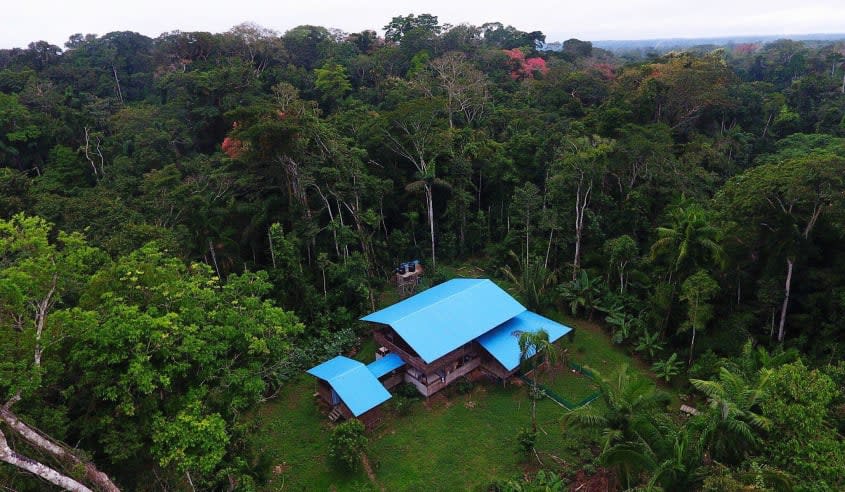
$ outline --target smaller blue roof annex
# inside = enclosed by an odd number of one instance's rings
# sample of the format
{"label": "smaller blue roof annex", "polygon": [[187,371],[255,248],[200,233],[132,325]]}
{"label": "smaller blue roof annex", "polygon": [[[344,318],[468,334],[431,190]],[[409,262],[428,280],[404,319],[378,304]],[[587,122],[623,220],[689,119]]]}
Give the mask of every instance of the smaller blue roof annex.
{"label": "smaller blue roof annex", "polygon": [[477,341],[510,372],[519,365],[519,357],[520,353],[518,340],[520,332],[534,332],[544,329],[549,335],[550,342],[554,342],[571,331],[571,328],[537,314],[530,311],[525,311],[481,336]]}
{"label": "smaller blue roof annex", "polygon": [[480,336],[524,311],[525,307],[491,281],[486,279],[452,279],[360,319],[391,326],[419,355],[426,363],[430,363]]}
{"label": "smaller blue roof annex", "polygon": [[342,356],[338,356],[306,371],[310,374],[327,382],[356,417],[379,405],[390,398],[390,394],[367,367],[360,362]]}
{"label": "smaller blue roof annex", "polygon": [[367,369],[377,378],[379,378],[390,372],[403,366],[405,363],[396,353],[390,353],[382,357],[367,365]]}

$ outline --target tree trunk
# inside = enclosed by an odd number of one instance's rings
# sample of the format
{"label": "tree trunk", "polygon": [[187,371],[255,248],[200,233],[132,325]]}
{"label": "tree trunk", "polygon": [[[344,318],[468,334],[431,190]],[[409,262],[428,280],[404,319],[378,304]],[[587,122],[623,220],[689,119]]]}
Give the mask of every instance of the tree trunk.
{"label": "tree trunk", "polygon": [[530,215],[530,208],[526,208],[526,230],[525,253],[525,264],[524,268],[527,269],[529,264],[529,249]]}
{"label": "tree trunk", "polygon": [[215,248],[214,248],[212,240],[209,237],[208,241],[209,249],[213,262],[217,275],[219,279],[222,279],[221,271],[220,271],[216,256]]}
{"label": "tree trunk", "polygon": [[[50,454],[58,459],[84,469],[86,479],[91,483],[95,484],[105,492],[119,492],[119,488],[112,482],[106,474],[98,470],[93,464],[84,462],[69,450],[58,444],[35,429],[22,422],[9,408],[11,401],[0,408],[0,420],[30,445]],[[0,459],[7,462],[2,456],[6,450],[25,460],[29,459],[18,455],[10,450],[6,444],[4,437],[0,431]],[[80,484],[80,488],[66,488],[70,490],[90,490]],[[49,480],[41,474],[35,474]],[[36,462],[32,462],[38,465],[43,466]],[[26,468],[29,472],[33,470]]]}
{"label": "tree trunk", "polygon": [[761,138],[765,138],[768,132],[769,126],[774,116],[774,112],[770,113],[765,125],[762,133]]}
{"label": "tree trunk", "polygon": [[34,366],[41,367],[41,360],[43,352],[43,346],[41,342],[48,314],[53,304],[53,297],[56,291],[58,275],[54,274],[51,280],[51,286],[48,292],[42,300],[38,302],[36,306],[35,321],[36,328],[34,354]]}
{"label": "tree trunk", "polygon": [[270,232],[270,229],[268,229],[268,238],[271,256],[272,265],[274,269],[276,268],[276,264],[274,248],[273,243],[272,236]]}
{"label": "tree trunk", "polygon": [[432,272],[436,268],[435,245],[434,222],[433,199],[433,191],[430,183],[426,182],[424,186],[426,199],[428,221],[430,230],[431,244]]}
{"label": "tree trunk", "polygon": [[[323,194],[321,189],[317,185],[313,185],[317,190],[325,205],[330,219],[333,240],[337,258],[341,257],[337,234],[337,231],[335,225],[335,219],[333,211],[327,196]],[[342,210],[339,210],[339,213],[342,213]]]}
{"label": "tree trunk", "polygon": [[771,312],[770,321],[770,339],[774,337],[774,332],[776,313],[776,309],[772,308]]}
{"label": "tree trunk", "polygon": [[0,461],[7,463],[17,468],[24,470],[68,491],[83,492],[93,492],[89,488],[73,479],[64,475],[53,469],[43,464],[19,454],[10,448],[1,430],[0,432]]}
{"label": "tree trunk", "polygon": [[787,314],[789,298],[790,296],[791,282],[794,264],[794,260],[787,258],[787,275],[785,283],[785,294],[782,306],[778,332],[778,341],[783,342],[785,335],[785,322]]}
{"label": "tree trunk", "polygon": [[466,206],[461,208],[461,216],[459,232],[459,250],[461,255],[463,255],[465,250],[465,235],[467,220],[467,209],[470,204],[466,202]]}
{"label": "tree trunk", "polygon": [[575,250],[573,262],[573,268],[572,279],[573,281],[577,279],[577,274],[580,269],[581,242],[582,232],[580,228],[576,224],[576,231]]}
{"label": "tree trunk", "polygon": [[573,267],[572,280],[576,280],[580,269],[581,245],[585,215],[585,212],[588,205],[593,182],[590,181],[582,196],[583,175],[576,191],[576,202],[575,211],[576,215],[575,224],[575,251],[573,263]]}
{"label": "tree trunk", "polygon": [[620,261],[619,270],[620,294],[624,293],[625,284],[624,279],[624,272],[625,264],[621,262]]}
{"label": "tree trunk", "polygon": [[696,333],[696,329],[694,325],[693,324],[692,330],[692,334],[690,348],[690,353],[688,365],[691,366],[692,364],[693,359],[694,345]]}
{"label": "tree trunk", "polygon": [[124,101],[123,99],[122,92],[120,84],[116,70],[116,69],[113,64],[112,66],[113,74],[115,80],[118,97],[121,105],[124,105]]}
{"label": "tree trunk", "polygon": [[89,162],[91,166],[96,180],[99,180],[100,176],[96,165],[93,159],[89,154],[90,142],[89,129],[86,125],[84,128],[84,136],[85,144],[83,147],[84,154],[86,158]]}

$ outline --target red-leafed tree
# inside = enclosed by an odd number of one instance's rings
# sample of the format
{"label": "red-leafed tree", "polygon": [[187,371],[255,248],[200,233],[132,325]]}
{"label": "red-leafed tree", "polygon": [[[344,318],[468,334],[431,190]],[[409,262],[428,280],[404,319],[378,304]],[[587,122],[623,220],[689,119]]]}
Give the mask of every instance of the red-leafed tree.
{"label": "red-leafed tree", "polygon": [[223,152],[229,157],[234,159],[239,157],[243,151],[243,143],[239,140],[229,137],[225,137],[222,143],[221,147]]}
{"label": "red-leafed tree", "polygon": [[609,63],[605,62],[596,62],[589,65],[589,69],[597,73],[606,80],[614,80],[616,77],[616,71],[613,65]]}
{"label": "red-leafed tree", "polygon": [[756,43],[739,43],[734,46],[734,53],[742,55],[748,55],[757,51],[760,47],[760,45]]}
{"label": "red-leafed tree", "polygon": [[547,74],[548,68],[544,59],[539,57],[526,58],[524,52],[518,48],[508,50],[503,50],[508,57],[511,67],[511,79],[516,80],[530,79],[534,78],[536,73]]}

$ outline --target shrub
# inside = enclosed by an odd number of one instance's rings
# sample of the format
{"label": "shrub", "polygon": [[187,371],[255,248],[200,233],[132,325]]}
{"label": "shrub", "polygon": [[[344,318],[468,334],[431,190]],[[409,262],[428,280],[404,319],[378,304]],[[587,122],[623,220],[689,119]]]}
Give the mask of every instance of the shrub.
{"label": "shrub", "polygon": [[528,455],[535,447],[537,438],[537,434],[536,432],[526,428],[522,428],[519,432],[517,436],[517,441],[520,449],[524,454]]}
{"label": "shrub", "polygon": [[467,394],[471,392],[473,388],[473,383],[465,376],[460,377],[453,385],[457,393],[462,394]]}
{"label": "shrub", "polygon": [[407,382],[403,382],[397,386],[394,390],[396,396],[403,397],[409,399],[417,399],[420,395],[419,390],[411,383]]}
{"label": "shrub", "polygon": [[365,450],[367,439],[364,434],[365,428],[363,424],[357,419],[352,419],[342,423],[335,427],[331,435],[329,454],[331,458],[351,471],[355,471],[360,463],[360,459],[361,453]]}
{"label": "shrub", "polygon": [[399,395],[395,395],[389,402],[389,407],[393,413],[399,416],[407,415],[410,411],[414,399]]}

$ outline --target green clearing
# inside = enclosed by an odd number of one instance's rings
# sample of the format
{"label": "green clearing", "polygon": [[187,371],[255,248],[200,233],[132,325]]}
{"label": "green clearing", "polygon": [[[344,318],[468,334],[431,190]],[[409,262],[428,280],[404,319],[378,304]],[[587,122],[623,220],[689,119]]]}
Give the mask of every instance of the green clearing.
{"label": "green clearing", "polygon": [[[492,480],[520,474],[526,462],[517,450],[516,437],[519,430],[530,425],[529,403],[524,388],[506,387],[496,384],[478,384],[470,394],[433,398],[428,402],[418,401],[405,416],[387,416],[384,423],[371,434],[368,455],[379,484],[387,490],[465,490],[483,486]],[[256,420],[260,428],[254,442],[257,450],[271,458],[275,470],[265,490],[366,490],[372,487],[364,472],[350,473],[338,472],[328,460],[329,425],[325,417],[318,413],[312,397],[313,381],[302,377],[277,401],[263,407]],[[542,456],[551,451],[556,453],[567,445],[559,419],[564,410],[549,400],[538,402],[538,422],[542,430],[536,445]],[[564,460],[574,457],[560,455]]]}
{"label": "green clearing", "polygon": [[[525,387],[492,383],[477,383],[469,394],[437,395],[429,400],[415,402],[405,416],[395,416],[386,408],[384,422],[370,434],[369,457],[378,485],[373,485],[364,472],[348,473],[337,471],[328,460],[328,445],[331,428],[326,418],[318,412],[314,397],[314,379],[304,375],[287,387],[277,399],[263,406],[257,414],[254,447],[273,463],[274,470],[264,490],[368,490],[381,487],[385,490],[458,490],[481,489],[495,479],[517,476],[537,465],[535,458],[527,459],[519,452],[515,439],[519,430],[530,426],[530,407]],[[560,419],[566,410],[550,400],[538,401],[537,413],[540,430],[537,448],[546,466],[554,468],[559,459],[574,464],[590,459],[591,436],[578,429],[563,429]],[[626,362],[645,376],[645,367],[614,346],[597,325],[552,314],[553,318],[577,328],[574,344],[565,338],[560,345],[568,351],[569,359],[607,373]],[[560,368],[540,375],[542,382],[572,401],[577,401],[595,390],[589,379]],[[367,362],[373,359],[374,343],[369,339],[356,354],[357,359]]]}

